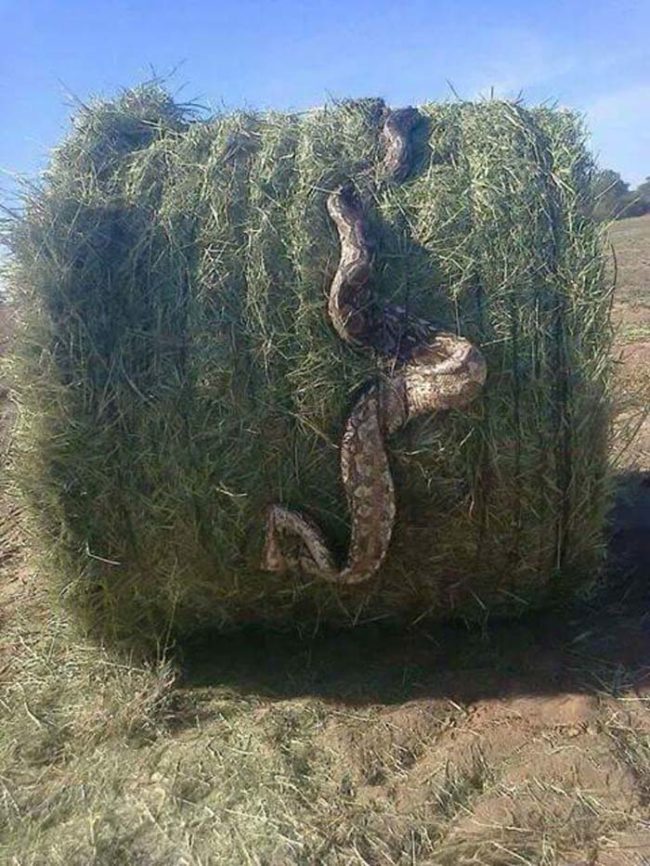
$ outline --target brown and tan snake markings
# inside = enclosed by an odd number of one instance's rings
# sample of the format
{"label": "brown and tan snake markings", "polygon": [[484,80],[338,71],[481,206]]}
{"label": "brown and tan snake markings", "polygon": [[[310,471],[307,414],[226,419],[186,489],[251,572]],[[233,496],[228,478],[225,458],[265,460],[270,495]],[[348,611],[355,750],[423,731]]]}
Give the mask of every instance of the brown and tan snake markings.
{"label": "brown and tan snake markings", "polygon": [[[362,206],[352,184],[346,184],[328,196],[327,209],[340,237],[340,261],[329,292],[328,315],[339,336],[348,343],[375,351],[385,364],[383,375],[360,395],[346,422],[340,449],[341,475],[351,516],[351,537],[346,564],[339,568],[319,527],[305,515],[275,503],[269,510],[262,568],[274,572],[294,571],[340,584],[356,584],[367,580],[378,572],[389,548],[396,512],[394,486],[384,440],[417,415],[466,406],[479,394],[486,378],[486,364],[480,351],[467,340],[410,315],[402,306],[388,305],[379,308],[374,304],[371,286],[371,256]],[[413,107],[388,113],[381,133],[386,149],[383,167],[385,177],[395,183],[408,176],[412,156],[409,136],[418,120],[418,112]]]}

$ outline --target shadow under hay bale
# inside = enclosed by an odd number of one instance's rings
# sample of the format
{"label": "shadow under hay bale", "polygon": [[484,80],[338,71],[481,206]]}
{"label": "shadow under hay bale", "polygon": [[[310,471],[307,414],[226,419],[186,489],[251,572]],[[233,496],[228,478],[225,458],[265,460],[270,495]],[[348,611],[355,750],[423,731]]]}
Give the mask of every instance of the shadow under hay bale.
{"label": "shadow under hay bale", "polygon": [[[13,474],[34,519],[42,572],[89,625],[112,637],[157,640],[207,627],[228,628],[250,622],[302,627],[515,613],[582,591],[596,579],[603,559],[602,525],[607,506],[609,303],[597,230],[588,215],[591,170],[580,125],[570,113],[500,102],[423,105],[415,172],[400,185],[378,186],[375,175],[382,157],[377,100],[344,103],[301,115],[241,113],[202,121],[149,86],[82,110],[67,141],[57,151],[39,192],[28,194],[24,216],[10,227],[12,298],[20,309],[20,334],[12,365],[12,387],[20,407]],[[326,297],[338,260],[338,242],[324,205],[329,192],[351,178],[366,201],[375,245],[374,286],[378,298],[406,304],[421,316],[438,320],[480,345],[490,369],[485,394],[470,410],[422,419],[389,442],[399,512],[391,550],[378,579],[357,587],[339,588],[314,580],[258,571],[266,507],[277,502],[312,513],[342,554],[350,531],[338,472],[338,444],[354,391],[377,375],[376,360],[341,343],[326,317]]]}
{"label": "shadow under hay bale", "polygon": [[410,629],[373,623],[353,630],[326,629],[299,637],[250,627],[237,634],[197,633],[179,648],[182,688],[190,693],[217,685],[245,695],[275,699],[314,697],[355,706],[399,704],[426,699],[465,704],[481,701],[557,696],[560,705],[567,695],[592,694],[594,686],[614,691],[636,688],[647,691],[650,680],[650,590],[647,579],[650,568],[650,491],[647,472],[631,472],[618,475],[616,503],[611,516],[607,564],[608,581],[588,600],[575,599],[558,610],[537,611],[514,621],[502,619],[472,629],[461,623],[422,624]]}

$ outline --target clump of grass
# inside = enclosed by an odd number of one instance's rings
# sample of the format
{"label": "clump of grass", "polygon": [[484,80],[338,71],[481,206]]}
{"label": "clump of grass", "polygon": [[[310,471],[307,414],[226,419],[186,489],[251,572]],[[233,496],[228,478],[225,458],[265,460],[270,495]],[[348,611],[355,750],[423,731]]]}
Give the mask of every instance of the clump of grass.
{"label": "clump of grass", "polygon": [[449,820],[468,807],[472,799],[482,794],[486,788],[494,779],[494,769],[489,763],[480,749],[473,749],[466,767],[460,767],[450,762],[447,763],[441,784],[434,790],[433,797],[438,810],[445,818]]}
{"label": "clump of grass", "polygon": [[640,729],[640,725],[623,724],[620,719],[615,718],[607,728],[607,732],[613,743],[615,751],[624,765],[628,767],[635,778],[638,788],[641,805],[646,809],[650,803],[650,733],[646,730]]}
{"label": "clump of grass", "polygon": [[[622,858],[642,847],[647,824],[648,704],[628,687],[584,739],[566,738],[549,728],[522,750],[501,733],[492,740],[494,716],[486,724],[459,705],[422,698],[420,682],[414,684],[417,701],[396,704],[373,667],[363,670],[373,698],[356,702],[310,692],[311,665],[303,659],[297,677],[302,697],[285,697],[287,667],[275,666],[265,694],[244,684],[219,684],[219,677],[201,678],[198,686],[178,678],[167,660],[136,665],[91,641],[81,640],[65,617],[48,609],[45,593],[33,588],[10,607],[0,640],[0,862],[78,866],[117,864],[290,864],[294,866],[339,866],[343,864],[407,866],[414,863],[560,866],[608,853]],[[568,760],[560,774],[549,759],[561,752],[578,758],[582,749],[599,774],[588,782]],[[611,757],[618,758],[636,780],[632,791],[611,776]],[[358,696],[354,670],[335,678],[339,695]],[[393,671],[396,653],[388,651],[382,664]],[[478,655],[469,674],[480,670]]]}
{"label": "clump of grass", "polygon": [[[59,148],[39,190],[26,195],[24,214],[8,227],[13,256],[9,290],[20,311],[20,334],[12,365],[12,389],[20,405],[14,476],[32,515],[44,573],[88,625],[113,637],[160,640],[204,626],[228,627],[247,621],[307,625],[455,615],[473,618],[519,610],[578,591],[593,582],[603,555],[602,528],[607,499],[609,301],[596,227],[588,216],[591,167],[579,122],[571,114],[498,101],[423,106],[414,175],[398,187],[381,187],[376,177],[381,155],[377,100],[346,102],[302,115],[239,113],[200,120],[156,87],[144,87],[82,109],[69,138]],[[339,484],[337,447],[354,389],[377,373],[376,359],[341,344],[327,322],[325,300],[338,259],[337,240],[324,208],[328,192],[350,178],[361,187],[376,240],[376,292],[446,323],[481,344],[491,371],[484,398],[469,411],[422,420],[394,438],[391,448],[398,493],[398,520],[392,548],[379,582],[346,590],[258,571],[265,508],[276,500],[311,512],[342,551],[348,541],[347,513]]]}

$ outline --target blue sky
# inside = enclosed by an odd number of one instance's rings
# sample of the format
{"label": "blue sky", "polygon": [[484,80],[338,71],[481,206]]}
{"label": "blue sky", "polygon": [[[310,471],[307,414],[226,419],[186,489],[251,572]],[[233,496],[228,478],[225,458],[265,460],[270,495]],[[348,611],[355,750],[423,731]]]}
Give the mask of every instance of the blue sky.
{"label": "blue sky", "polygon": [[297,0],[186,0],[175,2],[141,0],[0,0],[0,115],[3,129],[0,138],[0,189],[12,189],[11,173],[35,174],[46,164],[49,150],[63,135],[70,111],[68,92],[84,100],[96,93],[108,94],[151,77],[151,70],[164,77],[177,67],[169,85],[182,100],[196,99],[209,106],[299,109],[320,104],[328,97],[378,95],[395,105],[450,98],[449,80],[464,99],[494,90],[508,97],[522,91],[528,103],[550,100],[585,112],[602,165],[617,170],[634,186],[650,173],[650,0],[528,0],[441,2],[421,0],[323,0],[314,3]]}

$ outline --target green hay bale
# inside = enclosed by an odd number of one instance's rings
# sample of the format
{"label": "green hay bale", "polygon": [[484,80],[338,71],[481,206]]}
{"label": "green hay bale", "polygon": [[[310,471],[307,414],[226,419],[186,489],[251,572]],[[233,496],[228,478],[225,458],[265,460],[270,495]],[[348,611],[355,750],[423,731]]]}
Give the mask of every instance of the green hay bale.
{"label": "green hay bale", "polygon": [[[69,139],[56,151],[41,189],[29,195],[23,216],[11,226],[11,291],[22,311],[21,337],[13,363],[13,386],[21,408],[16,440],[16,478],[37,522],[45,574],[89,624],[113,636],[151,636],[251,621],[306,625],[512,613],[583,590],[597,577],[603,553],[602,528],[607,499],[609,304],[597,231],[589,216],[591,168],[579,122],[570,113],[503,102],[424,105],[411,179],[387,189],[375,183],[382,156],[376,100],[350,102],[299,115],[241,113],[200,121],[157,88],[143,88],[81,110]],[[324,208],[327,192],[352,177],[367,203],[376,244],[375,283],[379,297],[409,302],[419,314],[447,322],[483,347],[490,371],[485,394],[470,410],[422,419],[393,438],[390,451],[398,498],[398,520],[390,553],[378,579],[352,589],[258,571],[266,506],[277,501],[312,513],[343,556],[350,529],[338,469],[338,444],[354,390],[377,373],[376,360],[341,343],[326,318],[326,297],[338,260],[337,236]]]}

